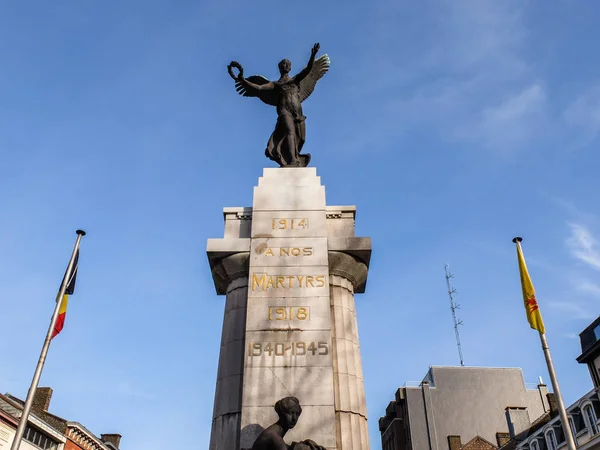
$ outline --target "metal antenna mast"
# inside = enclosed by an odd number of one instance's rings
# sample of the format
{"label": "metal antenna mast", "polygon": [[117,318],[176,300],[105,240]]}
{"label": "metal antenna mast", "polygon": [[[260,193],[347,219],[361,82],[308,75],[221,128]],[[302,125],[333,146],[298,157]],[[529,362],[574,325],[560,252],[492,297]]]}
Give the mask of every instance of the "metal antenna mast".
{"label": "metal antenna mast", "polygon": [[463,324],[462,320],[457,320],[456,314],[456,310],[461,308],[454,300],[453,296],[457,291],[451,286],[450,282],[450,278],[453,278],[455,276],[449,272],[449,266],[447,263],[445,266],[445,275],[448,293],[450,301],[450,307],[452,314],[456,339],[460,361],[461,366],[464,366],[464,362],[463,357],[461,346],[458,326]]}

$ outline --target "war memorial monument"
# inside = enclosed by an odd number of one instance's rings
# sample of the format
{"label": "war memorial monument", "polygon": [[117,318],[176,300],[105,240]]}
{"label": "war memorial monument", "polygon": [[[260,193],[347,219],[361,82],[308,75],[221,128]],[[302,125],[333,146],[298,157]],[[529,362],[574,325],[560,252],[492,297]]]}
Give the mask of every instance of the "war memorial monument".
{"label": "war memorial monument", "polygon": [[355,206],[327,206],[324,187],[314,167],[308,167],[310,154],[301,154],[306,134],[301,102],[311,95],[317,82],[329,69],[330,61],[327,55],[316,58],[320,45],[315,43],[307,66],[294,77],[290,77],[291,63],[286,59],[279,63],[280,79],[272,82],[261,76],[244,77],[242,65],[234,61],[227,67],[238,93],[246,97],[257,97],[264,103],[276,107],[278,118],[264,155],[279,164],[280,168],[265,168],[254,190],[252,207],[224,207],[224,238],[207,240],[207,252],[217,294],[226,296],[210,444],[210,450],[279,450],[288,449],[369,450],[366,407],[354,295],[365,291],[371,251],[370,237],[355,237]]}

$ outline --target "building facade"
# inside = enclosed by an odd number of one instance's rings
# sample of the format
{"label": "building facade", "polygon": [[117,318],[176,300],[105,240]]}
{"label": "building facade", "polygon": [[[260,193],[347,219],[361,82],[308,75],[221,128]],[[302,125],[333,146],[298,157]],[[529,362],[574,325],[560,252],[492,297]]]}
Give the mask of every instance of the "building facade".
{"label": "building facade", "polygon": [[589,325],[580,335],[580,339],[582,350],[582,354],[577,359],[578,363],[585,364],[588,366],[593,384],[596,390],[600,390],[600,315],[596,320]]}
{"label": "building facade", "polygon": [[[412,386],[404,386],[397,391],[395,400],[388,405],[385,416],[379,419],[383,450],[566,450],[565,438],[553,394],[548,392],[545,385],[539,384],[535,389],[527,388],[520,369],[503,369],[463,367],[432,367],[423,381]],[[600,316],[580,334],[582,352],[577,361],[588,366],[594,388],[567,408],[569,422],[578,450],[600,450]]]}
{"label": "building facade", "polygon": [[[52,388],[42,387],[37,390],[24,434],[20,450],[119,450],[121,436],[117,434],[104,434],[99,438],[79,423],[66,420],[49,412],[50,401],[52,396]],[[7,450],[11,447],[22,412],[24,403],[23,401],[9,394],[0,395],[0,450]]]}
{"label": "building facade", "polygon": [[[29,418],[27,426],[24,433],[20,449],[27,450],[63,450],[66,440],[64,433],[54,427],[42,419],[38,414],[31,412]],[[22,411],[22,404],[18,403],[8,396],[0,395],[0,450],[7,450],[11,448]]]}
{"label": "building facade", "polygon": [[[577,448],[581,450],[600,450],[600,316],[580,334],[582,352],[577,361],[588,366],[594,388],[588,392],[566,409],[569,423]],[[505,445],[502,450],[557,450],[566,447],[565,439],[558,412],[554,411],[541,417],[528,427],[512,436],[510,442]]]}
{"label": "building facade", "polygon": [[500,446],[498,440],[509,433],[505,409],[508,407],[521,409],[528,417],[537,418],[550,410],[547,387],[541,384],[529,390],[525,383],[521,370],[517,368],[444,367],[433,366],[421,383],[407,385],[397,390],[395,400],[388,405],[385,416],[379,419],[383,450],[445,450],[465,447],[461,443],[468,443],[472,446]]}
{"label": "building facade", "polygon": [[[516,433],[511,434],[511,438],[500,450],[551,450],[566,449],[566,442],[557,409],[552,407],[552,411],[539,418],[531,424],[523,429],[515,429]],[[574,438],[576,447],[581,450],[600,450],[599,420],[600,412],[598,395],[595,389],[590,391],[573,404],[566,408],[570,427]]]}

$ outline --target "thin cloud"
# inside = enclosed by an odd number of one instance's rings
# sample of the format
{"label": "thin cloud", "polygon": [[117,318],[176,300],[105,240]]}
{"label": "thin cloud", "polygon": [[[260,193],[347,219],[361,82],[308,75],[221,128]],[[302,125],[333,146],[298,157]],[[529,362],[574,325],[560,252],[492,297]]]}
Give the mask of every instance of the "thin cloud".
{"label": "thin cloud", "polygon": [[[500,150],[524,148],[533,137],[541,139],[537,119],[545,117],[546,95],[525,53],[528,31],[523,18],[523,4],[515,1],[497,2],[485,0],[469,0],[462,2],[443,0],[436,2],[424,2],[417,8],[410,3],[386,1],[370,12],[373,23],[356,56],[361,62],[360,67],[354,66],[347,73],[347,90],[341,100],[363,105],[360,111],[350,105],[345,113],[362,123],[355,136],[345,125],[335,132],[343,136],[344,145],[337,145],[344,150],[362,148],[357,144],[382,147],[380,140],[392,134],[396,140],[405,134],[435,127],[446,140],[471,144],[476,148]],[[406,26],[397,27],[399,16]]]}
{"label": "thin cloud", "polygon": [[479,132],[483,142],[498,144],[499,133],[501,135],[501,143],[506,152],[509,148],[518,148],[535,137],[542,129],[546,120],[546,93],[540,84],[533,84],[514,93],[499,104],[488,107],[482,111],[479,126]]}
{"label": "thin cloud", "polygon": [[551,203],[563,210],[567,215],[580,222],[594,223],[597,221],[597,217],[592,214],[580,210],[574,201],[563,198],[552,194],[545,189],[538,186],[536,189],[542,197],[546,198]]}
{"label": "thin cloud", "polygon": [[445,1],[427,18],[435,37],[418,55],[411,54],[404,69],[400,70],[402,81],[396,85],[397,94],[388,104],[388,110],[394,112],[391,117],[400,118],[399,123],[411,123],[415,126],[436,126],[450,141],[471,143],[476,147],[499,151],[505,155],[526,147],[533,139],[537,140],[543,138],[547,115],[546,93],[524,54],[525,43],[528,32],[523,20],[521,6],[513,2],[470,1],[464,2]]}
{"label": "thin cloud", "polygon": [[571,236],[565,241],[573,257],[584,263],[594,269],[600,271],[600,250],[598,246],[598,241],[584,225],[573,223],[569,223],[568,225],[571,231]]}
{"label": "thin cloud", "polygon": [[567,107],[563,115],[564,120],[567,126],[576,130],[579,137],[576,146],[579,147],[585,146],[594,141],[600,132],[600,83],[590,87],[573,100]]}
{"label": "thin cloud", "polygon": [[588,294],[595,296],[600,297],[600,285],[594,283],[587,280],[583,280],[576,283],[575,284],[576,289],[580,292]]}
{"label": "thin cloud", "polygon": [[577,320],[592,320],[597,317],[587,309],[583,307],[576,303],[570,302],[556,301],[548,302],[548,306],[555,311],[560,313],[562,317],[566,317],[570,319]]}

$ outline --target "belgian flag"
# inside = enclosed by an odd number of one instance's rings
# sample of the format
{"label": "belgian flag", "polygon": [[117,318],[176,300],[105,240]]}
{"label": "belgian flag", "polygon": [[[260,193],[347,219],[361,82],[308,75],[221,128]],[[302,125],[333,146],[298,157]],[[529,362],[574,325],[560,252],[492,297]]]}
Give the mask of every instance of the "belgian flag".
{"label": "belgian flag", "polygon": [[[58,317],[54,328],[53,333],[51,338],[53,338],[61,332],[64,326],[65,321],[69,295],[73,295],[74,291],[78,267],[79,249],[77,249],[73,264],[73,268],[70,275],[66,272],[63,278],[63,284],[66,280],[66,286],[65,293],[62,299]],[[63,285],[61,282],[61,287]]]}

